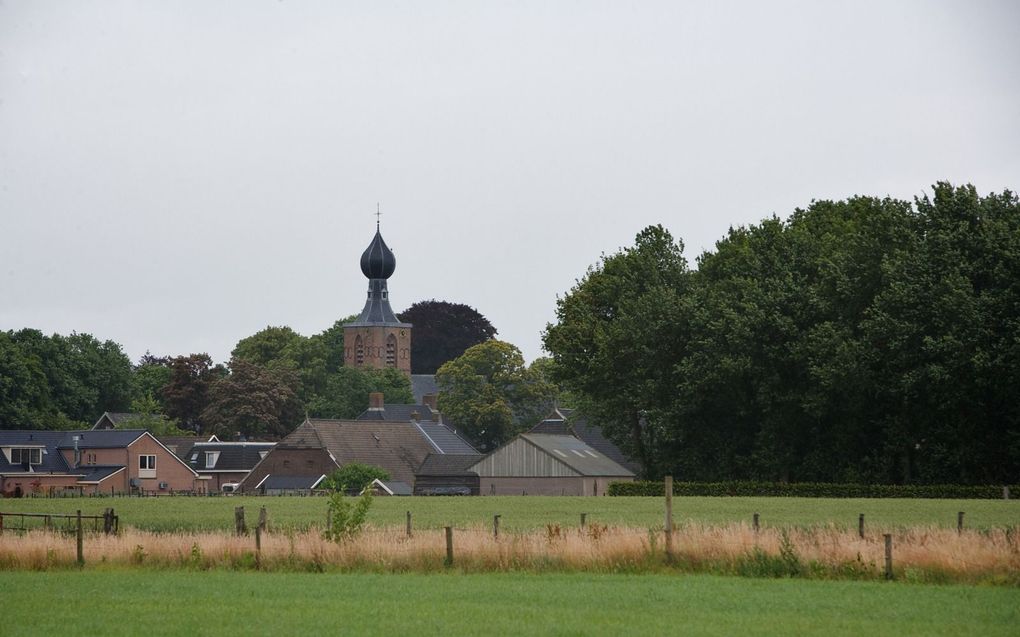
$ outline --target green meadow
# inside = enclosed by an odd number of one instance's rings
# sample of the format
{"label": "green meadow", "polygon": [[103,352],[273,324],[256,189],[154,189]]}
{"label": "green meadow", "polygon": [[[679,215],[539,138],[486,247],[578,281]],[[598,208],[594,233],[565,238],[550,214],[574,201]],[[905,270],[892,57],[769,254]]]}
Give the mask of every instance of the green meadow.
{"label": "green meadow", "polygon": [[1020,590],[1007,588],[731,578],[706,576],[556,574],[420,575],[326,574],[116,570],[76,572],[1,572],[3,635],[78,634],[105,635],[199,635],[233,633],[252,635],[321,634],[370,635],[497,635],[520,634],[569,635],[593,634],[800,635],[1015,635],[1020,622]]}
{"label": "green meadow", "polygon": [[[965,512],[965,526],[980,529],[1020,526],[1020,500],[854,499],[739,497],[678,497],[674,499],[674,519],[679,526],[687,522],[709,524],[750,523],[754,513],[759,513],[762,526],[813,526],[829,524],[855,529],[860,512],[865,514],[868,527],[889,528],[928,525],[955,527],[959,510]],[[447,525],[461,527],[491,525],[493,515],[501,515],[501,529],[528,530],[555,524],[565,527],[578,526],[581,514],[586,512],[588,521],[612,526],[657,527],[664,523],[662,498],[638,497],[597,497],[488,496],[484,497],[377,497],[369,514],[369,523],[378,527],[402,527],[410,510],[414,528],[437,528]],[[80,508],[84,514],[100,514],[107,507],[114,507],[122,525],[148,531],[208,531],[233,529],[235,507],[244,506],[249,523],[256,518],[259,508],[265,506],[273,529],[305,529],[324,524],[327,506],[325,497],[207,497],[16,499],[0,500],[0,512],[72,513]]]}

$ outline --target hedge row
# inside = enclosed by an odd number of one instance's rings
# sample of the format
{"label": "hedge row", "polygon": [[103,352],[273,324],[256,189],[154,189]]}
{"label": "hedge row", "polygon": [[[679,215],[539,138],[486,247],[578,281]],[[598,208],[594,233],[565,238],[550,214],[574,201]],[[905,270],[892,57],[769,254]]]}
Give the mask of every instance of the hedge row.
{"label": "hedge row", "polygon": [[[680,496],[742,496],[787,497],[860,498],[922,498],[945,499],[1000,499],[1004,497],[1004,487],[991,485],[977,486],[953,485],[883,485],[820,483],[780,483],[741,481],[713,483],[683,482],[674,481],[673,494]],[[661,496],[664,492],[664,482],[614,482],[609,485],[608,494],[612,496]],[[1009,485],[1010,498],[1020,498],[1020,485]]]}

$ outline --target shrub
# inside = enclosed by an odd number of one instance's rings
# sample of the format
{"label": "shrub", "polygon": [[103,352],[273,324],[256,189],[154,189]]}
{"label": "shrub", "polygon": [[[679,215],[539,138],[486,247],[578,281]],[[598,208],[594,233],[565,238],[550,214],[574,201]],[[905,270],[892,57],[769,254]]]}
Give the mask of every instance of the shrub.
{"label": "shrub", "polygon": [[324,534],[326,538],[339,543],[354,537],[360,533],[364,525],[367,515],[372,503],[372,495],[370,490],[366,490],[355,500],[348,497],[341,491],[336,491],[331,494],[329,500],[329,527]]}
{"label": "shrub", "polygon": [[[680,496],[808,497],[837,498],[917,498],[940,499],[998,499],[1003,497],[1003,487],[992,485],[881,485],[826,483],[786,483],[735,481],[712,483],[686,482],[673,482],[673,494]],[[662,496],[664,491],[664,482],[615,482],[610,484],[608,494],[612,496]],[[1020,493],[1020,486],[1010,485],[1010,493]]]}
{"label": "shrub", "polygon": [[323,483],[322,488],[337,491],[346,491],[359,493],[375,479],[384,481],[390,479],[390,474],[384,469],[374,466],[358,463],[349,463],[332,472]]}

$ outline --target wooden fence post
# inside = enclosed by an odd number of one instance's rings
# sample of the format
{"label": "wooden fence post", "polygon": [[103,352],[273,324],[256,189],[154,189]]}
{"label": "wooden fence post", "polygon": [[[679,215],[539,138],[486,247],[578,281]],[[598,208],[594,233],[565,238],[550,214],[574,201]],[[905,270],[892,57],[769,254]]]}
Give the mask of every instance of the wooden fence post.
{"label": "wooden fence post", "polygon": [[673,518],[672,508],[673,486],[673,476],[667,475],[664,482],[665,498],[665,519],[664,523],[665,541],[665,548],[667,559],[672,559],[672,552]]}
{"label": "wooden fence post", "polygon": [[893,579],[892,556],[892,535],[887,533],[888,534],[884,534],[885,552],[885,577],[888,581]]}
{"label": "wooden fence post", "polygon": [[859,514],[858,527],[859,536],[862,540],[865,535],[865,514]]}
{"label": "wooden fence post", "polygon": [[759,513],[755,512],[753,515],[753,530],[757,533],[760,529],[760,521]]}
{"label": "wooden fence post", "polygon": [[244,506],[239,507],[235,507],[235,532],[237,536],[245,535],[247,531],[246,530]]}
{"label": "wooden fence post", "polygon": [[412,515],[411,511],[406,511],[406,536],[411,538],[412,534]]}
{"label": "wooden fence post", "polygon": [[964,526],[964,511],[959,511],[957,517],[957,529],[958,533],[962,533]]}
{"label": "wooden fence post", "polygon": [[256,569],[259,570],[261,569],[261,545],[262,525],[260,524],[255,526],[255,536],[256,548],[255,561]]}
{"label": "wooden fence post", "polygon": [[453,565],[453,530],[451,526],[445,526],[446,550],[446,555],[445,566],[449,567]]}
{"label": "wooden fence post", "polygon": [[83,545],[83,531],[81,510],[79,508],[76,515],[76,546],[77,562],[79,567],[84,566]]}
{"label": "wooden fence post", "polygon": [[581,513],[580,516],[580,528],[582,532],[585,530],[587,513]]}
{"label": "wooden fence post", "polygon": [[1003,489],[1003,499],[1005,500],[1009,500],[1010,498],[1010,487],[1008,486],[1004,486]]}
{"label": "wooden fence post", "polygon": [[498,540],[499,534],[499,526],[501,515],[497,514],[493,516],[493,528],[494,538]]}
{"label": "wooden fence post", "polygon": [[262,506],[259,513],[258,522],[258,528],[265,530],[267,529],[267,514],[266,507]]}

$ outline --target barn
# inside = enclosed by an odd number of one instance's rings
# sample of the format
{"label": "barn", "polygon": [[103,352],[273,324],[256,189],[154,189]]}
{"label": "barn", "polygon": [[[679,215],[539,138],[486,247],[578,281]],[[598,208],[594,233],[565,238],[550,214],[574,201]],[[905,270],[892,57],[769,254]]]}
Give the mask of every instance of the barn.
{"label": "barn", "polygon": [[574,436],[530,433],[520,435],[467,468],[479,476],[480,494],[487,495],[605,495],[611,481],[634,481],[634,473]]}

